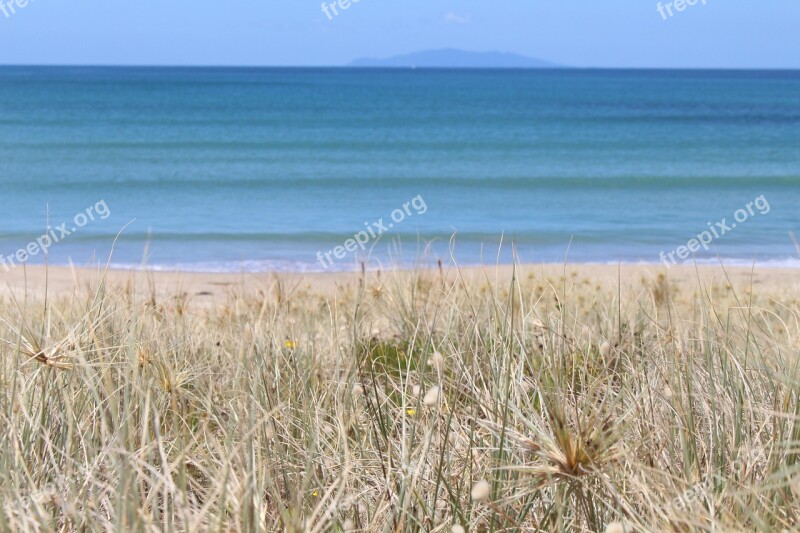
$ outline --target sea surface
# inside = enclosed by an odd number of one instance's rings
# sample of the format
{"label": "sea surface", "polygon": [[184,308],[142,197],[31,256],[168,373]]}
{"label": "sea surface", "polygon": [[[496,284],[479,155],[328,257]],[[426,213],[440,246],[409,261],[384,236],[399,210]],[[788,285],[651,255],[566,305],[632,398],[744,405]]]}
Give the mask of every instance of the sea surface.
{"label": "sea surface", "polygon": [[[797,266],[800,262],[790,234],[800,235],[800,71],[428,70],[0,67],[0,255],[11,257],[46,232],[48,224],[70,232],[49,246],[49,264],[110,263],[114,266],[208,271],[347,270],[355,268],[458,261],[461,265],[502,262],[657,263],[721,221],[730,228],[688,257],[688,261]],[[77,217],[93,206],[105,216]],[[362,231],[363,247],[346,241]],[[739,208],[748,216],[731,227]],[[43,252],[25,259],[41,265]]]}

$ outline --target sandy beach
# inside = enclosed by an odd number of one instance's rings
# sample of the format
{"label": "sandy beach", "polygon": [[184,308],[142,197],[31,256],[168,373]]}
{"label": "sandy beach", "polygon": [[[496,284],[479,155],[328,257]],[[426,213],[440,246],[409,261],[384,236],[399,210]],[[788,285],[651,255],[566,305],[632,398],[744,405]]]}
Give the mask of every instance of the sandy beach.
{"label": "sandy beach", "polygon": [[[358,272],[306,273],[212,273],[116,270],[100,267],[93,269],[81,268],[33,266],[0,273],[0,295],[8,295],[41,297],[46,292],[53,297],[66,296],[84,288],[96,288],[103,279],[112,287],[133,289],[137,293],[149,296],[154,288],[157,294],[164,296],[186,295],[196,304],[206,305],[220,303],[232,290],[237,294],[254,294],[268,290],[277,282],[323,295],[335,294],[337,287],[357,287],[363,276]],[[488,266],[448,267],[426,271],[427,275],[448,280],[462,279],[469,284],[487,282],[501,285],[510,283],[513,273],[521,279],[534,279],[556,283],[566,280],[582,279],[606,289],[620,286],[624,289],[635,287],[664,275],[673,286],[684,287],[731,284],[741,290],[750,286],[764,290],[796,294],[800,288],[800,270],[784,268],[760,268],[684,265],[668,268],[658,265],[527,264],[514,267],[508,265]],[[403,271],[388,272],[368,271],[366,275],[367,285],[380,282],[382,276],[403,275]]]}
{"label": "sandy beach", "polygon": [[275,533],[649,533],[800,532],[800,81],[796,2],[713,2],[686,0],[648,3],[490,2],[323,2],[206,2],[44,2],[0,0],[0,103],[0,495],[0,532]]}

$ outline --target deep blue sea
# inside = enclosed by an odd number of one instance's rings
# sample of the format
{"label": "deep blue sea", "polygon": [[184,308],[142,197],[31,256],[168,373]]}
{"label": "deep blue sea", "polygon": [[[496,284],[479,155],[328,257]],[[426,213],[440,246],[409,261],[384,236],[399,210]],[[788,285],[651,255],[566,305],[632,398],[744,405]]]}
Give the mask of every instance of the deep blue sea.
{"label": "deep blue sea", "polygon": [[[458,260],[460,264],[510,262],[514,252],[520,262],[656,262],[723,220],[727,228],[694,255],[701,262],[721,260],[728,264],[798,265],[798,254],[789,233],[800,239],[800,72],[763,71],[457,70],[254,69],[0,67],[0,254],[7,258],[45,233],[48,222],[70,232],[48,247],[50,264],[105,262],[117,237],[111,264],[206,271],[353,269],[364,259],[370,266]],[[346,241],[362,231],[363,247]],[[90,207],[105,216],[78,217]],[[42,252],[25,260],[42,264]],[[735,220],[738,209],[744,209],[745,220]]]}

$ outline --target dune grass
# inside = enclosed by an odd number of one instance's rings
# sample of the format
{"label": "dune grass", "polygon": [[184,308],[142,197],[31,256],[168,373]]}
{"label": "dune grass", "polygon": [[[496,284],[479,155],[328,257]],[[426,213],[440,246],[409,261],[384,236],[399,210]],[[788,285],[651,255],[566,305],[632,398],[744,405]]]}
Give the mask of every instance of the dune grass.
{"label": "dune grass", "polygon": [[99,285],[56,298],[3,298],[0,309],[0,528],[10,531],[721,531],[789,531],[800,528],[800,375],[800,310],[797,293],[762,293],[748,286],[712,285],[674,286],[664,275],[604,285],[565,269],[563,276],[549,278],[527,273],[506,281],[472,280],[431,270],[371,275],[324,295],[305,285],[265,276],[262,288],[232,287],[222,303],[204,306],[195,295],[158,296],[144,287]]}

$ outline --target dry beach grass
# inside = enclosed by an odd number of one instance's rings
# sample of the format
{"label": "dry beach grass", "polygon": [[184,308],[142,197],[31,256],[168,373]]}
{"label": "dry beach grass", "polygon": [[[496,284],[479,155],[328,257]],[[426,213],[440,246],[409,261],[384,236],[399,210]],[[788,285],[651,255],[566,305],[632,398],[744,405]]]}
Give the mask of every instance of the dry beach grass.
{"label": "dry beach grass", "polygon": [[21,271],[10,277],[0,299],[0,524],[5,530],[258,531],[489,531],[789,531],[800,528],[800,374],[800,292],[791,272],[703,269],[522,266],[512,268],[317,276],[173,277],[116,272],[107,276],[54,271],[45,297],[43,270],[29,273],[27,293]]}

